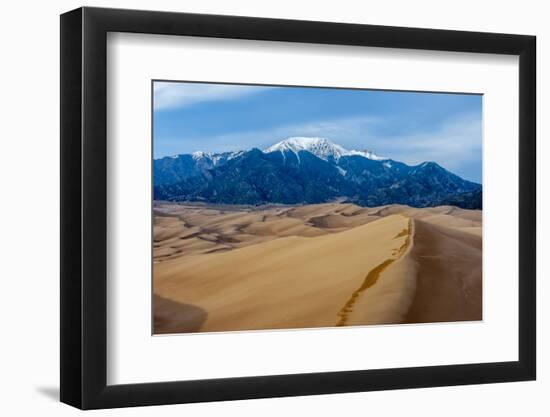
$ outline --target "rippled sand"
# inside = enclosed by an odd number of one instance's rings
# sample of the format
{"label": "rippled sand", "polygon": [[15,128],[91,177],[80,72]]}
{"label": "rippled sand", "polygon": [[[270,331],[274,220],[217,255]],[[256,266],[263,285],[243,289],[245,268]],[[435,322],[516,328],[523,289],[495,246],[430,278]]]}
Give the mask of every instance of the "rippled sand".
{"label": "rippled sand", "polygon": [[445,206],[421,209],[395,205],[372,208],[359,207],[352,204],[323,204],[294,207],[282,206],[262,207],[208,206],[156,203],[154,230],[154,299],[155,333],[172,333],[297,328],[474,320],[481,320],[481,212]]}

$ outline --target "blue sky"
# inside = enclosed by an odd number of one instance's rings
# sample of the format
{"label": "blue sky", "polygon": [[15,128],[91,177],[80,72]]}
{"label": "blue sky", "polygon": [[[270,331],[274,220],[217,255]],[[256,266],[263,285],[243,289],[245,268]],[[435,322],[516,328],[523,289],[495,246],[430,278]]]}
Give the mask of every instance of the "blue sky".
{"label": "blue sky", "polygon": [[298,87],[278,87],[156,81],[154,87],[154,158],[197,151],[218,152],[256,148],[263,149],[290,136],[308,136],[325,137],[349,149],[368,149],[379,155],[414,165],[426,161],[434,161],[464,178],[481,183],[482,171],[482,95],[473,95]]}

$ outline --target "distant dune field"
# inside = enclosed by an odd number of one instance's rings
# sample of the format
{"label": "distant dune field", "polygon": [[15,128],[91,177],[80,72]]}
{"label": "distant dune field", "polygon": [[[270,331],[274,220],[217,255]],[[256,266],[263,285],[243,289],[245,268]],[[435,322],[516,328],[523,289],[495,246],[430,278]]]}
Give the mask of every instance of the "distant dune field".
{"label": "distant dune field", "polygon": [[154,271],[153,284],[154,332],[158,334],[192,332],[325,327],[360,325],[482,320],[482,212],[447,206],[420,209],[397,205],[368,208],[338,203],[296,206],[249,207],[245,206],[211,206],[156,202],[154,208]]}

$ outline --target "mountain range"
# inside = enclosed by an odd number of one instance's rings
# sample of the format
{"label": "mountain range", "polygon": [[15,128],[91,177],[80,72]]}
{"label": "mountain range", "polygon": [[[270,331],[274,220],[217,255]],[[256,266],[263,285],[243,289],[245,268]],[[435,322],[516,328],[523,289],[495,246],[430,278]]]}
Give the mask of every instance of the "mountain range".
{"label": "mountain range", "polygon": [[472,209],[482,209],[482,186],[457,176],[434,162],[425,162],[413,166],[377,155],[370,151],[349,150],[324,138],[292,137],[277,143],[264,150],[256,149],[212,154],[203,152],[166,157],[154,160],[153,172],[154,200],[183,201],[199,201],[221,204],[239,204],[256,205],[273,203],[286,204],[310,204],[340,200],[371,207],[389,204],[404,204],[415,207],[426,207],[442,205],[452,205]]}

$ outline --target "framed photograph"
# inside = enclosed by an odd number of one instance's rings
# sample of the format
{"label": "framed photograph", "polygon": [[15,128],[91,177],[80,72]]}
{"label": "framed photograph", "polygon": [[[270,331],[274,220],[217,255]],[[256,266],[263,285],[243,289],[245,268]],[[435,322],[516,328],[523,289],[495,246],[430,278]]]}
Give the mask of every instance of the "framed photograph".
{"label": "framed photograph", "polygon": [[535,254],[536,239],[535,144],[535,37],[531,36],[227,16],[93,8],[84,7],[61,15],[61,401],[85,409],[534,380],[536,375]]}

